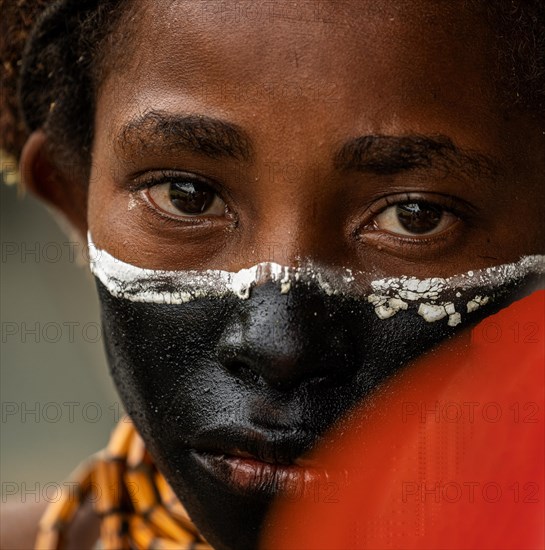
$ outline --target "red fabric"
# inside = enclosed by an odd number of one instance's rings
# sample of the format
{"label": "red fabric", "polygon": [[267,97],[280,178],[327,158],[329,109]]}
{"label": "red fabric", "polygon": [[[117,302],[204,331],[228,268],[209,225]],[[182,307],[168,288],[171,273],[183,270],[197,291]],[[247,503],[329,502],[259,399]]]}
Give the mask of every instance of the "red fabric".
{"label": "red fabric", "polygon": [[472,330],[470,346],[467,332],[416,362],[391,383],[372,410],[362,409],[350,425],[344,427],[336,448],[347,447],[350,451],[325,450],[318,454],[329,467],[346,468],[354,472],[348,486],[321,488],[310,499],[279,504],[273,517],[273,524],[264,547],[288,549],[419,549],[468,549],[545,549],[544,523],[545,455],[544,442],[545,291],[539,291],[484,320]]}

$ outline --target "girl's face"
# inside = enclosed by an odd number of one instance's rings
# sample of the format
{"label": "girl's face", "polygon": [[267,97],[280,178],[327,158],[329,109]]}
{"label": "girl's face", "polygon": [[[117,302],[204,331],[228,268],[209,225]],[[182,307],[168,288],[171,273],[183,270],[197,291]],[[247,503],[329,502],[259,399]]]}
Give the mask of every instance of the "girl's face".
{"label": "girl's face", "polygon": [[[153,270],[238,270],[266,261],[294,267],[310,262],[318,269],[345,268],[384,276],[442,277],[518,260],[523,255],[544,253],[545,225],[540,213],[544,197],[545,160],[542,127],[500,106],[492,35],[478,15],[450,3],[331,1],[309,2],[140,2],[130,32],[98,94],[93,162],[88,200],[88,227],[96,245],[121,261]],[[175,307],[115,300],[101,287],[108,352],[114,377],[127,408],[158,463],[206,537],[218,548],[251,548],[269,504],[284,477],[296,479],[298,465],[277,469],[278,462],[294,462],[343,414],[399,366],[450,333],[438,324],[417,326],[400,315],[398,324],[368,319],[362,305],[343,296],[331,298],[309,288],[282,294],[263,284],[246,300],[205,298]],[[216,458],[223,453],[246,456],[230,465]]]}

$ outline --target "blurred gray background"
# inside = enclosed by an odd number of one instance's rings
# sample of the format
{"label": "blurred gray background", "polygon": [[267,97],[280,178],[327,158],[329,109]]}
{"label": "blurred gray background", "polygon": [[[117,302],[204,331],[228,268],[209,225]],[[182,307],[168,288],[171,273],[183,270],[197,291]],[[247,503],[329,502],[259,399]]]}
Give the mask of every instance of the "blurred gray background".
{"label": "blurred gray background", "polygon": [[82,245],[65,234],[46,208],[32,197],[22,195],[15,185],[0,183],[1,253],[0,301],[1,327],[1,373],[0,474],[2,490],[2,502],[35,500],[34,492],[38,491],[40,501],[45,492],[54,493],[54,486],[48,484],[62,482],[81,460],[106,445],[109,434],[120,414],[120,405],[107,371],[99,325],[99,314],[93,279],[85,263],[86,253]]}

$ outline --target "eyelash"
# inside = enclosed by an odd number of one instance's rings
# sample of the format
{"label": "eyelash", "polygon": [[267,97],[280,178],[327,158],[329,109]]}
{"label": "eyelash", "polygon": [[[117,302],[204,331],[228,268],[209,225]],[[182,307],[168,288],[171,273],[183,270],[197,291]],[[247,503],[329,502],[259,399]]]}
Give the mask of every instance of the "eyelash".
{"label": "eyelash", "polygon": [[[160,222],[163,227],[170,227],[175,230],[181,227],[194,228],[214,227],[217,223],[217,219],[213,220],[205,215],[201,216],[174,216],[154,205],[152,200],[145,192],[153,187],[179,181],[183,179],[206,185],[227,205],[227,203],[223,198],[224,191],[222,186],[214,180],[194,173],[181,170],[165,169],[158,169],[134,174],[129,179],[125,185],[130,193],[136,195],[150,213]],[[230,224],[238,224],[236,217],[227,206],[226,213]]]}
{"label": "eyelash", "polygon": [[133,192],[137,192],[162,184],[178,181],[182,178],[209,186],[214,192],[221,196],[220,186],[214,181],[200,176],[196,174],[182,171],[178,172],[173,170],[159,170],[152,173],[147,173],[143,175],[135,177],[131,185],[131,189]]}
{"label": "eyelash", "polygon": [[456,199],[449,195],[444,195],[428,193],[423,194],[420,192],[405,192],[392,195],[382,196],[375,200],[368,210],[374,217],[385,211],[388,208],[399,204],[415,202],[438,206],[450,213],[463,220],[470,218],[471,214],[474,210],[470,204],[460,199]]}
{"label": "eyelash", "polygon": [[[465,201],[448,195],[417,192],[406,192],[393,195],[382,196],[374,200],[373,204],[368,207],[365,216],[366,221],[358,225],[353,231],[353,236],[359,241],[369,240],[380,247],[388,248],[395,255],[416,255],[420,256],[423,250],[430,251],[435,248],[436,252],[448,244],[465,230],[476,213],[474,207]],[[371,227],[374,219],[388,208],[401,204],[412,202],[424,203],[438,206],[457,218],[460,221],[450,228],[438,234],[417,236],[399,235]],[[458,225],[457,235],[453,232]]]}

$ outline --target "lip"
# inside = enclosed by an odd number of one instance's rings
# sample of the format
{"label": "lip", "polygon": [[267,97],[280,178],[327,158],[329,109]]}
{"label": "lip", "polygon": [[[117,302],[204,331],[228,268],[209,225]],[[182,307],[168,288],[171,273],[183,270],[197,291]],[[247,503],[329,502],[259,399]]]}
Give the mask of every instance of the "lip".
{"label": "lip", "polygon": [[306,431],[298,429],[262,430],[234,426],[218,428],[207,431],[198,437],[192,442],[191,447],[200,452],[218,455],[227,455],[240,458],[252,458],[265,463],[287,465],[297,464],[303,466],[305,461],[302,457],[311,449],[317,438]]}
{"label": "lip", "polygon": [[285,496],[289,498],[302,498],[326,489],[338,477],[337,473],[322,467],[313,459],[305,456],[315,439],[304,433],[291,431],[287,432],[249,430],[245,429],[219,429],[207,433],[192,445],[192,453],[196,461],[215,479],[236,493],[247,495],[276,496]]}

